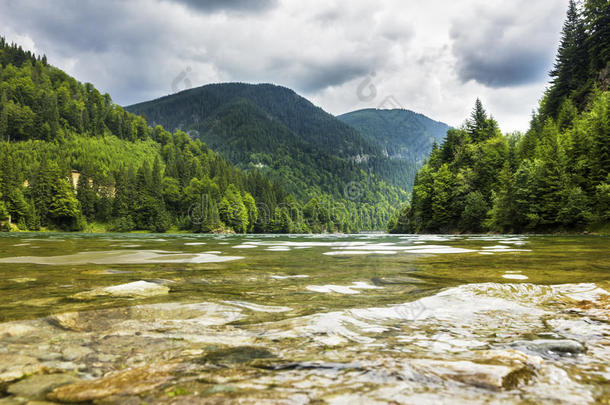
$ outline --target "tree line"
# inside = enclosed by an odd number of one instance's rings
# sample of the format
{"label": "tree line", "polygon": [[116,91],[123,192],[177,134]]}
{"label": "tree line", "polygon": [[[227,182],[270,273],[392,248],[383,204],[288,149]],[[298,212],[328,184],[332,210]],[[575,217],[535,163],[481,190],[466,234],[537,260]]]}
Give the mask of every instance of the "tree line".
{"label": "tree line", "polygon": [[389,231],[398,233],[443,232],[548,232],[605,229],[610,221],[610,30],[610,4],[606,1],[588,0],[581,4],[571,0],[555,65],[551,73],[552,81],[531,121],[530,129],[525,133],[501,134],[497,123],[485,110],[478,99],[471,116],[461,128],[449,130],[443,145],[435,146],[427,162],[417,174],[410,203],[397,212],[389,223]]}

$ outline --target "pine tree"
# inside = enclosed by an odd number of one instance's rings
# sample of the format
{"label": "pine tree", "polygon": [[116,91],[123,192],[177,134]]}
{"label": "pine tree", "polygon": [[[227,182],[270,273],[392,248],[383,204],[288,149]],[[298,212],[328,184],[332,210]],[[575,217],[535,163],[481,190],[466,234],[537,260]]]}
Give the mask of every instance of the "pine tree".
{"label": "pine tree", "polygon": [[510,162],[507,161],[499,175],[498,180],[499,189],[495,191],[492,199],[493,203],[489,220],[486,224],[488,228],[498,232],[506,233],[512,231],[514,227],[514,223],[516,215],[514,201],[514,181]]}
{"label": "pine tree", "polygon": [[601,70],[609,68],[610,58],[610,3],[606,0],[586,0],[584,10],[587,29],[589,33],[586,43],[588,47],[590,58],[590,67],[593,75],[597,75]]}
{"label": "pine tree", "polygon": [[585,42],[587,38],[584,24],[575,1],[570,0],[566,20],[563,27],[560,46],[558,50],[554,67],[550,74],[552,79],[552,86],[548,91],[542,111],[543,118],[551,117],[557,118],[560,108],[565,99],[577,91],[581,92],[574,101],[581,110],[584,106],[586,91],[585,86],[588,78],[589,54]]}
{"label": "pine tree", "polygon": [[471,114],[470,120],[468,120],[466,125],[468,133],[470,134],[472,140],[476,142],[481,141],[481,136],[483,131],[487,130],[488,122],[488,118],[487,113],[481,101],[478,97],[475,102],[475,106]]}
{"label": "pine tree", "polygon": [[45,227],[48,223],[48,214],[50,207],[53,194],[53,183],[58,174],[59,169],[54,162],[50,162],[47,156],[43,155],[41,162],[33,178],[30,193],[40,218],[41,225]]}
{"label": "pine tree", "polygon": [[0,90],[0,140],[8,139],[8,113],[5,108],[8,102],[6,91],[3,87]]}
{"label": "pine tree", "polygon": [[452,228],[454,215],[451,204],[453,175],[446,164],[443,164],[438,171],[434,175],[432,201],[432,215],[431,228],[442,231]]}
{"label": "pine tree", "polygon": [[60,177],[56,177],[52,184],[52,198],[49,207],[48,215],[55,225],[64,230],[72,231],[79,230],[83,227],[80,221],[81,213],[79,207],[79,203],[74,193],[73,187],[67,179]]}
{"label": "pine tree", "polygon": [[76,187],[77,198],[80,204],[82,213],[86,217],[88,221],[92,221],[95,219],[96,201],[96,195],[91,186],[89,178],[83,174],[81,174],[77,182],[77,189]]}

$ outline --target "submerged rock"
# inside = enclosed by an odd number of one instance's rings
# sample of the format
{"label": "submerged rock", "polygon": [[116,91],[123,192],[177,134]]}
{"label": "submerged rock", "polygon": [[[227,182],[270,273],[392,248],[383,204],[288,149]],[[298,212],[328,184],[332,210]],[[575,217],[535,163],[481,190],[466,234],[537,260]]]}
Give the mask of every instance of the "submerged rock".
{"label": "submerged rock", "polygon": [[35,332],[39,329],[31,322],[25,321],[16,321],[14,322],[9,322],[0,324],[0,337],[18,337],[30,334]]}
{"label": "submerged rock", "polygon": [[70,346],[62,350],[63,358],[68,361],[73,361],[85,357],[93,352],[93,350],[87,347],[83,346]]}
{"label": "submerged rock", "polygon": [[69,374],[50,374],[46,375],[35,375],[11,385],[7,388],[7,392],[16,396],[19,397],[35,400],[44,400],[47,393],[58,387],[79,381],[79,379]]}
{"label": "submerged rock", "polygon": [[114,309],[79,312],[71,312],[53,315],[47,318],[48,323],[65,330],[79,332],[87,332],[105,330],[109,330],[118,322],[125,319],[129,316],[129,308],[118,308]]}
{"label": "submerged rock", "polygon": [[533,377],[533,370],[525,366],[512,366],[485,364],[476,363],[469,361],[451,361],[420,359],[410,361],[410,365],[420,372],[430,375],[434,375],[443,379],[449,379],[480,388],[494,390],[511,389],[517,386],[522,382],[526,381]]}
{"label": "submerged rock", "polygon": [[22,405],[26,403],[26,400],[22,398],[8,397],[4,398],[0,398],[0,405]]}
{"label": "submerged rock", "polygon": [[287,363],[261,363],[253,365],[258,368],[278,371],[291,370],[346,370],[365,371],[358,363],[341,363],[319,362],[289,362]]}
{"label": "submerged rock", "polygon": [[225,349],[215,350],[202,357],[198,362],[201,363],[226,364],[224,365],[246,363],[256,359],[262,359],[275,357],[272,353],[265,349],[256,347],[243,346]]}
{"label": "submerged rock", "polygon": [[130,283],[108,287],[97,288],[87,292],[84,292],[73,295],[72,297],[78,299],[88,299],[103,296],[108,296],[122,298],[130,298],[134,297],[139,298],[143,298],[169,294],[170,289],[169,287],[145,281],[138,281]]}
{"label": "submerged rock", "polygon": [[176,364],[170,363],[164,363],[160,364],[150,364],[149,366],[113,373],[99,379],[91,381],[83,381],[63,386],[55,389],[46,396],[50,401],[68,402],[83,402],[92,401],[115,395],[122,396],[138,395],[145,392],[153,390],[169,382],[173,377],[171,373],[176,368]]}
{"label": "submerged rock", "polygon": [[584,348],[582,344],[573,340],[538,339],[540,340],[526,341],[520,341],[514,342],[511,346],[520,349],[541,354],[546,356],[555,354],[560,356],[569,355],[575,355],[584,352]]}
{"label": "submerged rock", "polygon": [[38,373],[44,370],[44,366],[41,364],[33,357],[15,354],[0,354],[0,384],[6,382],[14,381],[22,378],[27,375]]}

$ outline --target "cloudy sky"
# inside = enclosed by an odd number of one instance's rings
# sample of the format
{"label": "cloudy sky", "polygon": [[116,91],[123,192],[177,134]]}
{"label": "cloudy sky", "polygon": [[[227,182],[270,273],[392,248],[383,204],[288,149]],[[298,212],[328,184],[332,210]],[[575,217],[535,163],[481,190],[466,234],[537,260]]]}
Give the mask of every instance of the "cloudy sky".
{"label": "cloudy sky", "polygon": [[116,103],[126,105],[159,97],[192,86],[229,81],[274,83],[292,88],[334,115],[366,107],[401,107],[420,112],[451,125],[460,125],[479,96],[505,132],[526,129],[531,114],[544,90],[557,47],[568,0],[425,0],[61,0],[0,0],[0,34],[38,53],[45,53],[50,62],[84,82],[92,82],[100,91],[110,93]]}

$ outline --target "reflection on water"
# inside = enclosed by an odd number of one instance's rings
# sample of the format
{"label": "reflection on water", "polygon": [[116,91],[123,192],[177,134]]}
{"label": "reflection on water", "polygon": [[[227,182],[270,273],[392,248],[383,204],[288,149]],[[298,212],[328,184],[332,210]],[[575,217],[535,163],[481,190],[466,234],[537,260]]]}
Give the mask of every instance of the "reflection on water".
{"label": "reflection on water", "polygon": [[0,239],[0,401],[22,404],[28,401],[128,403],[349,403],[602,403],[610,397],[610,254],[610,237],[501,236],[273,235],[133,235],[9,234]]}

